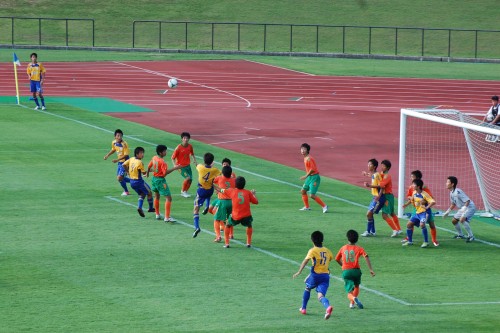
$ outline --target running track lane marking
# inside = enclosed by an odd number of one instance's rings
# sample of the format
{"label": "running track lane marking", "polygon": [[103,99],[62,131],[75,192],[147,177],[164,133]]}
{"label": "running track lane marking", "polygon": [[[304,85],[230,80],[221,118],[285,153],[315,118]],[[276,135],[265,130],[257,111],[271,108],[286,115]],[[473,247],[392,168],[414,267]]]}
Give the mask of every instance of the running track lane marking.
{"label": "running track lane marking", "polygon": [[[187,80],[176,78],[179,81],[184,82],[201,87],[209,89],[216,91],[233,96],[246,102],[246,107],[249,108],[251,107],[251,102],[243,97],[239,95],[223,90],[213,87],[208,86],[206,85],[200,84]],[[175,77],[171,76],[154,71],[143,68],[136,66],[114,61],[114,63],[118,64],[143,71],[147,73],[164,77],[169,78],[173,78]]]}
{"label": "running track lane marking", "polygon": [[[300,189],[302,188],[302,186],[277,179],[260,174],[245,170],[240,168],[235,167],[232,169],[239,171],[252,175],[256,177],[261,178],[285,185]],[[45,115],[57,117],[62,119],[70,121],[102,131],[108,133],[114,133],[114,131],[107,130],[101,127],[86,123],[85,122],[59,115],[45,111],[36,111]],[[322,192],[317,192],[322,195],[347,204],[365,209],[367,209],[367,206],[349,200],[334,196],[330,194]],[[143,140],[133,136],[127,136],[130,138],[138,142],[144,143],[154,147],[158,145],[145,140]],[[500,248],[500,244],[490,242],[482,240],[476,238],[475,241],[488,245]],[[441,227],[436,226],[437,229],[451,233],[455,235],[455,231]],[[31,110],[31,108],[21,104],[18,106]],[[196,157],[202,159],[201,155]],[[168,148],[171,152],[174,149]],[[221,164],[218,161],[217,164]]]}
{"label": "running track lane marking", "polygon": [[[360,288],[366,291],[400,304],[408,306],[428,306],[457,305],[477,305],[500,304],[500,301],[472,302],[460,302],[454,303],[450,302],[442,303],[441,302],[435,303],[410,303],[373,289],[365,287],[360,284]],[[295,261],[281,256],[269,251],[253,246],[252,245],[251,249],[264,254],[272,257],[279,260],[290,263],[296,266],[300,266],[302,264]],[[136,208],[136,205],[128,202],[126,202],[111,196],[105,196],[106,199],[116,202],[120,204]],[[175,223],[177,224],[181,224],[193,230],[193,225],[185,222],[181,220],[177,219]],[[215,233],[201,228],[201,232],[214,236],[215,236]],[[247,245],[242,242],[237,240],[232,239],[230,242],[235,243],[242,246]],[[343,279],[332,275],[329,277],[340,282],[344,282]]]}

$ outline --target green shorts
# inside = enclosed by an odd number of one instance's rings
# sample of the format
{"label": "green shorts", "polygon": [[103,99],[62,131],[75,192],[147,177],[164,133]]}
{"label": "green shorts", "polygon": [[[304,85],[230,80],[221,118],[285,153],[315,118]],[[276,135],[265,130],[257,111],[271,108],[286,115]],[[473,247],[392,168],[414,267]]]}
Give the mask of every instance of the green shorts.
{"label": "green shorts", "polygon": [[394,195],[392,194],[386,194],[385,197],[386,197],[386,201],[382,209],[382,213],[384,213],[388,215],[393,215],[395,214],[394,205]]}
{"label": "green shorts", "polygon": [[344,280],[345,286],[344,286],[347,293],[353,291],[355,286],[360,284],[361,282],[361,277],[362,273],[360,269],[349,269],[347,270],[343,270],[342,273],[342,277]]}
{"label": "green shorts", "polygon": [[310,194],[316,194],[318,190],[320,185],[321,179],[319,174],[314,174],[316,175],[311,175],[307,177],[303,186],[302,189],[306,191],[310,192]]}
{"label": "green shorts", "polygon": [[154,177],[152,178],[151,187],[151,191],[159,193],[162,196],[171,196],[171,193],[169,188],[164,177]]}
{"label": "green shorts", "polygon": [[192,170],[191,165],[186,165],[188,166],[185,166],[180,169],[179,169],[181,174],[183,178],[188,178],[192,180],[193,179],[192,174]]}
{"label": "green shorts", "polygon": [[253,219],[252,216],[248,216],[239,220],[234,220],[232,217],[228,219],[228,225],[233,226],[240,224],[246,227],[252,227],[252,223]]}
{"label": "green shorts", "polygon": [[232,203],[231,199],[217,199],[217,207],[218,207],[214,217],[215,220],[224,221],[226,221],[229,217],[231,213],[232,209]]}

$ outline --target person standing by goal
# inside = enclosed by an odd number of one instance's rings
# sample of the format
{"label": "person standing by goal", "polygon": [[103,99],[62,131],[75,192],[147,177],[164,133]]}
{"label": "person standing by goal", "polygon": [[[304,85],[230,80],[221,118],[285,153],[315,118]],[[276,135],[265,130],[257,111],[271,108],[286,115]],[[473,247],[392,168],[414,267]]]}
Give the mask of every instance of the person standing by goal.
{"label": "person standing by goal", "polygon": [[[446,186],[450,193],[450,198],[451,204],[447,211],[443,214],[443,218],[449,215],[451,211],[457,207],[459,209],[453,217],[452,222],[458,233],[453,239],[464,239],[465,237],[467,244],[475,240],[473,233],[470,226],[470,221],[476,210],[474,202],[459,188],[457,188],[458,179],[454,176],[449,176],[447,179]],[[467,239],[463,234],[459,221],[464,227],[468,234]]]}
{"label": "person standing by goal", "polygon": [[493,125],[500,126],[500,115],[498,111],[499,111],[500,106],[499,101],[499,97],[495,95],[491,97],[491,101],[492,105],[485,116],[483,120],[485,122],[489,123]]}

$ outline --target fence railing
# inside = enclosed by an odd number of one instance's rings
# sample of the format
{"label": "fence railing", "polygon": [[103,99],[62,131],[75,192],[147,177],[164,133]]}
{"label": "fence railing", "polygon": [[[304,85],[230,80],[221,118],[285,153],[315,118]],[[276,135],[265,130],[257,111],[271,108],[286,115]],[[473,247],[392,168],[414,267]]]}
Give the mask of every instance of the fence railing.
{"label": "fence railing", "polygon": [[158,51],[219,52],[273,54],[305,54],[315,56],[329,56],[333,55],[358,56],[434,57],[453,59],[482,59],[494,61],[500,61],[500,30],[456,29],[408,27],[289,24],[179,21],[137,20],[132,22],[132,31],[122,28],[104,29],[96,31],[94,19],[70,18],[0,17],[0,45],[23,46],[82,48],[93,49],[101,47],[135,49]]}
{"label": "fence railing", "polygon": [[[94,19],[76,18],[46,18],[24,17],[4,17],[0,16],[0,31],[3,31],[0,35],[0,43],[4,44],[19,45],[60,46],[95,46],[95,24]],[[8,39],[10,35],[10,42]]]}
{"label": "fence railing", "polygon": [[356,26],[254,23],[171,21],[137,20],[133,22],[132,47],[153,47],[157,49],[180,49],[191,50],[195,49],[248,51],[263,52],[296,52],[383,55],[454,57],[500,59],[500,30],[455,29],[381,26]]}

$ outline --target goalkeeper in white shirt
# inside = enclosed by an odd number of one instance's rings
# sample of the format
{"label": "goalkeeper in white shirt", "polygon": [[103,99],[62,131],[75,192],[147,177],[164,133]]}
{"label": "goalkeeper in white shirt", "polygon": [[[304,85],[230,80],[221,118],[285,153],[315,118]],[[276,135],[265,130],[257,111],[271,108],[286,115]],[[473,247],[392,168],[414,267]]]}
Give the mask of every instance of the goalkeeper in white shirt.
{"label": "goalkeeper in white shirt", "polygon": [[[466,242],[469,243],[475,239],[472,231],[470,225],[470,221],[476,210],[474,203],[462,190],[456,187],[458,182],[457,178],[453,176],[449,176],[447,179],[446,186],[450,193],[450,198],[451,204],[447,211],[444,213],[443,217],[447,217],[454,208],[459,208],[457,212],[454,214],[452,222],[454,226],[458,233],[454,238],[457,239],[466,239]],[[464,237],[462,229],[460,223],[462,223],[468,234],[468,237]]]}

